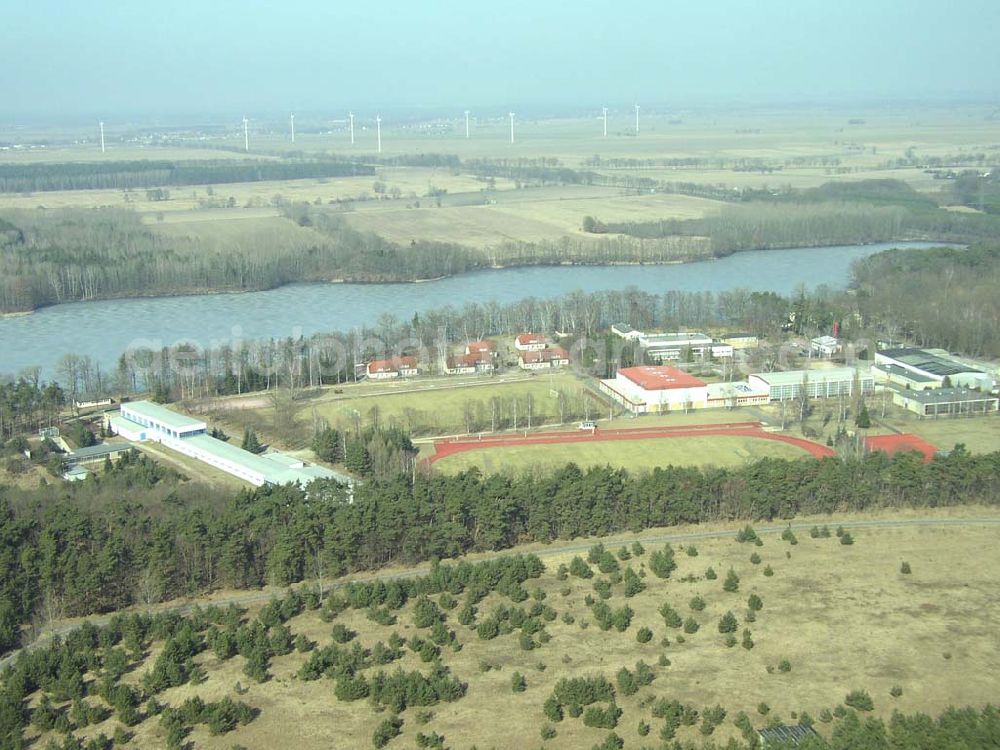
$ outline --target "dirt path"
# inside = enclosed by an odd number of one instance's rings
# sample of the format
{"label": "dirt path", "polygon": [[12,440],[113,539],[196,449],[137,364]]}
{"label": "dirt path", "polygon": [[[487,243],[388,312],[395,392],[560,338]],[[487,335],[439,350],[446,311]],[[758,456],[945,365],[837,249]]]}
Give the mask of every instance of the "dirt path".
{"label": "dirt path", "polygon": [[835,456],[835,452],[829,447],[801,438],[764,430],[759,422],[735,422],[731,423],[640,428],[600,429],[591,432],[582,430],[549,432],[511,436],[483,436],[477,439],[457,439],[434,442],[435,454],[427,459],[429,464],[446,457],[470,450],[516,446],[630,440],[642,440],[662,438],[676,438],[700,436],[725,436],[748,437],[783,442],[801,448],[816,458]]}

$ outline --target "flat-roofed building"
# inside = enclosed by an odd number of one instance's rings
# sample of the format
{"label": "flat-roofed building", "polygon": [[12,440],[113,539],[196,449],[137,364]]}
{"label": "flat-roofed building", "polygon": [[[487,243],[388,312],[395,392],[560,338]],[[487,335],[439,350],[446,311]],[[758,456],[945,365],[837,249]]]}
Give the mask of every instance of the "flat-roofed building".
{"label": "flat-roofed building", "polygon": [[281,485],[295,483],[304,487],[316,479],[333,479],[351,485],[351,478],[324,467],[309,465],[297,457],[275,452],[258,455],[208,435],[205,423],[148,401],[140,401],[123,405],[120,414],[108,418],[108,424],[117,435],[135,442],[153,441],[233,475],[255,486],[267,484]]}
{"label": "flat-roofed building", "polygon": [[642,331],[637,330],[629,324],[625,323],[617,323],[612,325],[610,329],[612,333],[626,340],[631,341],[637,340],[641,337],[645,335]]}
{"label": "flat-roofed building", "polygon": [[841,343],[836,337],[825,335],[811,339],[810,344],[810,354],[814,356],[823,357],[832,357],[839,353],[842,349]]}
{"label": "flat-roofed building", "polygon": [[724,382],[707,384],[707,408],[718,407],[735,408],[740,406],[763,405],[770,403],[769,390],[762,387],[755,387],[746,382]]}
{"label": "flat-roofed building", "polygon": [[660,413],[705,408],[708,404],[708,389],[705,382],[677,368],[668,366],[640,366],[620,369],[615,378],[600,381],[600,390],[635,414]]}
{"label": "flat-roofed building", "polygon": [[701,333],[666,333],[662,334],[642,334],[636,339],[649,359],[660,362],[672,360],[677,361],[684,359],[689,351],[693,358],[703,359],[710,356],[714,358],[728,358],[733,356],[733,349],[732,345],[715,341],[708,335]]}
{"label": "flat-roofed building", "polygon": [[986,415],[997,411],[999,398],[991,394],[963,388],[939,388],[923,390],[906,390],[892,389],[892,399],[894,404],[917,414],[922,417],[938,417]]}
{"label": "flat-roofed building", "polygon": [[804,382],[806,385],[806,395],[812,398],[825,398],[843,395],[852,395],[857,383],[863,394],[871,394],[874,389],[874,381],[870,372],[849,367],[806,370],[800,370],[751,374],[748,378],[748,384],[755,389],[768,390],[770,401],[780,401],[791,400],[799,397]]}
{"label": "flat-roofed building", "polygon": [[966,387],[989,391],[996,387],[996,379],[983,368],[966,363],[942,350],[910,348],[897,348],[875,352],[873,375],[883,382],[891,382],[916,390],[941,387]]}
{"label": "flat-roofed building", "polygon": [[107,458],[114,459],[134,449],[128,442],[106,442],[73,450],[64,457],[64,464],[71,465],[82,465],[100,463]]}
{"label": "flat-roofed building", "polygon": [[758,336],[754,334],[741,332],[737,333],[727,334],[718,338],[722,343],[731,345],[735,349],[741,349],[756,348],[759,344],[759,340]]}

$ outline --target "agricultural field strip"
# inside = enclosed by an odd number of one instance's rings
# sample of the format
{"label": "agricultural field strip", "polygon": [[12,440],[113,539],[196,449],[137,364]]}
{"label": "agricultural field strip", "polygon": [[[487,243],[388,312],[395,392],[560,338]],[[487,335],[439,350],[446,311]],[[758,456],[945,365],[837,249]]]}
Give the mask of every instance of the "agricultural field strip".
{"label": "agricultural field strip", "polygon": [[[939,518],[848,520],[834,522],[846,529],[876,529],[922,527],[1000,526],[1000,517],[971,517],[957,519]],[[637,541],[647,544],[673,543],[735,537],[735,529],[712,531],[665,534],[643,537],[622,537],[612,536],[614,544],[629,545]],[[98,626],[108,625],[114,615],[106,615],[101,617],[85,618],[81,622],[53,627],[31,644],[15,651],[0,659],[0,671],[14,662],[22,650],[34,650],[55,636],[64,636],[81,626],[84,620]],[[359,576],[331,585],[331,589],[355,582],[362,583],[412,578],[427,574],[427,566],[423,565],[406,571]],[[542,559],[587,551],[595,544],[595,540],[550,546],[543,550],[535,550],[531,553]],[[268,601],[281,593],[279,591],[250,593],[211,601],[214,606],[247,605]],[[797,531],[806,531],[817,525],[815,521],[805,522],[792,522],[779,526],[754,527],[757,534],[779,534],[787,528]],[[157,609],[158,613],[171,612],[183,615],[188,614],[203,603],[194,602],[182,605]],[[477,558],[477,562],[491,561],[523,553],[513,549],[502,553]],[[305,581],[298,585],[307,585],[313,581]]]}

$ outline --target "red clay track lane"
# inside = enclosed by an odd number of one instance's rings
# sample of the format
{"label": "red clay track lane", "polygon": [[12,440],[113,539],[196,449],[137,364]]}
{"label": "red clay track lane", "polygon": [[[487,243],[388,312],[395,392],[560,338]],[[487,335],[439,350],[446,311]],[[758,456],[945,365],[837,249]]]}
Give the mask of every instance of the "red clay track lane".
{"label": "red clay track lane", "polygon": [[477,439],[466,438],[438,441],[434,443],[435,454],[428,459],[428,464],[458,453],[484,448],[621,440],[630,440],[706,436],[733,436],[772,440],[787,443],[803,449],[816,458],[831,457],[836,453],[829,447],[801,438],[765,431],[759,422],[735,422],[731,423],[692,425],[669,427],[599,429],[592,433],[580,430],[543,432],[517,436],[483,436]]}

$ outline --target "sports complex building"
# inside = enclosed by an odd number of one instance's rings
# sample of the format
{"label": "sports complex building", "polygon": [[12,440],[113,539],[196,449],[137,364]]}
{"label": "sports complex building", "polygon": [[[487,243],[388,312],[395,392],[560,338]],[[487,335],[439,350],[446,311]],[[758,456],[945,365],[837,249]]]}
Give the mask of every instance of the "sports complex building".
{"label": "sports complex building", "polygon": [[615,378],[600,381],[599,389],[634,414],[656,414],[707,408],[764,404],[768,402],[767,390],[756,389],[747,383],[717,383],[709,384],[677,368],[668,366],[639,366],[620,369]]}
{"label": "sports complex building", "polygon": [[277,452],[270,452],[258,455],[208,435],[206,423],[148,401],[138,401],[121,405],[120,414],[109,417],[108,424],[114,433],[133,442],[153,441],[212,466],[256,486],[267,484],[280,485],[294,483],[304,487],[316,479],[333,479],[351,485],[351,478],[326,468],[307,464],[297,457]]}
{"label": "sports complex building", "polygon": [[987,392],[996,387],[996,379],[982,368],[972,365],[954,357],[944,350],[936,349],[898,348],[876,352],[871,372],[878,382],[889,384],[912,390],[923,390],[947,387],[975,388]]}
{"label": "sports complex building", "polygon": [[798,398],[804,385],[806,389],[806,395],[812,398],[827,398],[853,394],[856,387],[860,387],[861,393],[866,395],[874,392],[874,380],[870,372],[849,367],[761,373],[752,374],[747,378],[750,386],[768,392],[770,401],[784,401]]}

